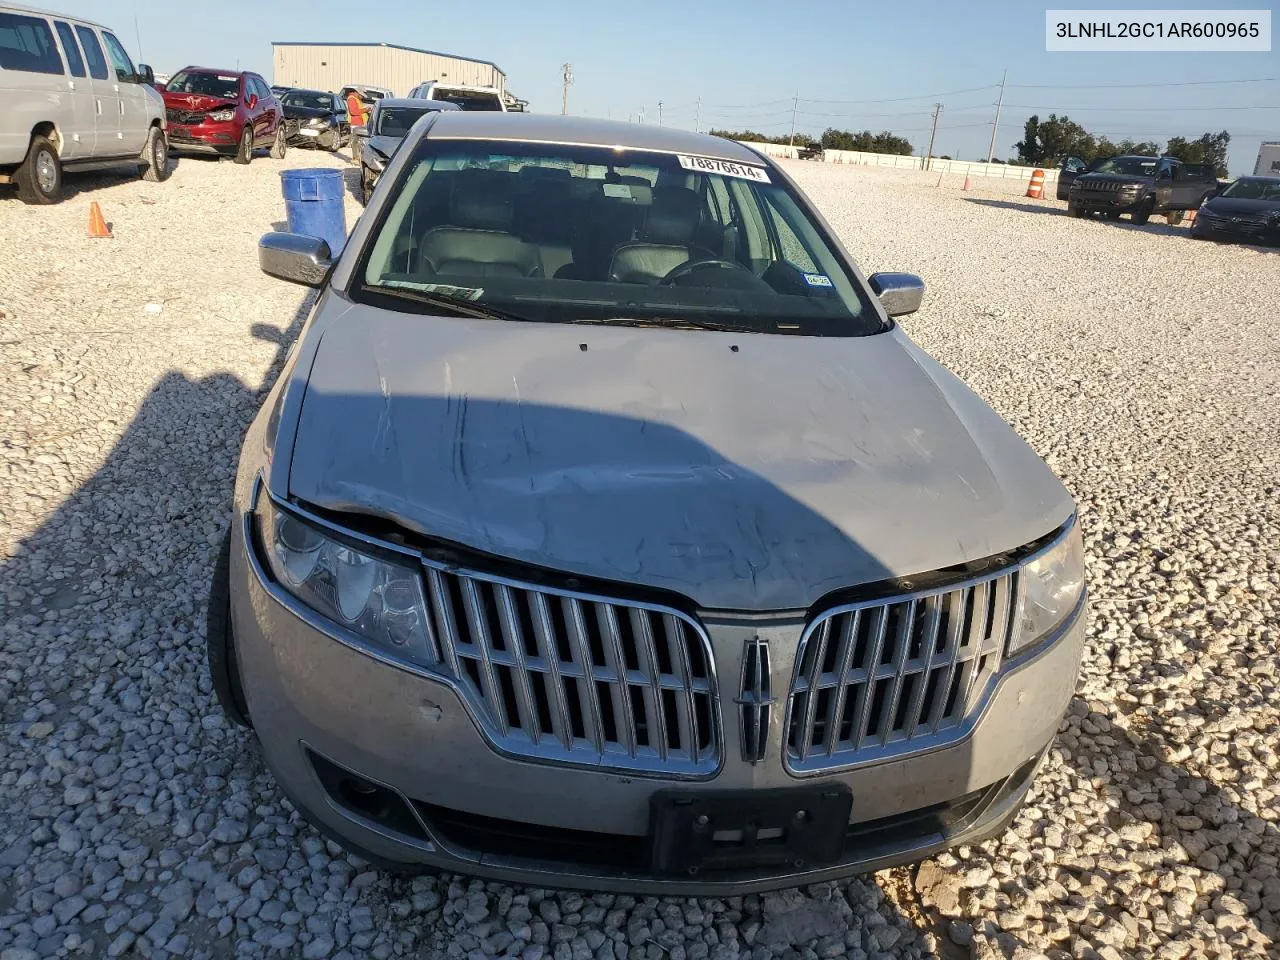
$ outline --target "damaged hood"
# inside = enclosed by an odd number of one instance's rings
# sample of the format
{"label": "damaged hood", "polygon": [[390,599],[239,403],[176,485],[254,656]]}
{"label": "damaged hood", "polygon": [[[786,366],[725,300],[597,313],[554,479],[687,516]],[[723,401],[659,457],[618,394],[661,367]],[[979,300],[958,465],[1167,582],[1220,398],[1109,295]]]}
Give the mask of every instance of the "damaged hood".
{"label": "damaged hood", "polygon": [[289,494],[314,506],[381,516],[429,536],[547,569],[675,591],[707,609],[777,610],[805,608],[832,590],[933,570],[1022,546],[1063,524],[1074,507],[1065,489],[1039,459],[985,404],[898,331],[864,338],[819,338],[425,317],[355,305],[324,328],[306,386],[289,469]]}

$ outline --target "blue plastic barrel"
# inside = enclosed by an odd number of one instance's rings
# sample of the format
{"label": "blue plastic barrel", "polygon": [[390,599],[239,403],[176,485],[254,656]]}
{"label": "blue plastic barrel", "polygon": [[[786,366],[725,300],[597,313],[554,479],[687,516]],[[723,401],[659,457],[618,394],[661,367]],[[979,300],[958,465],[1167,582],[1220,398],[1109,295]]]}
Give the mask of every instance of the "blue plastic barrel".
{"label": "blue plastic barrel", "polygon": [[344,203],[345,186],[342,170],[314,168],[289,170],[280,173],[289,232],[320,238],[327,242],[333,256],[337,257],[343,249],[347,237]]}

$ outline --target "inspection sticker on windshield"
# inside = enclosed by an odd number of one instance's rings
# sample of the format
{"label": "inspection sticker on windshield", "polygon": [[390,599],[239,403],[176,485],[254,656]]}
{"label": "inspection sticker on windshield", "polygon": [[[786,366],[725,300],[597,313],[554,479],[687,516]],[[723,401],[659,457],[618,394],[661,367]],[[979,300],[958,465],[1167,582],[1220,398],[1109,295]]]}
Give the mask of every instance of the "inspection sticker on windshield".
{"label": "inspection sticker on windshield", "polygon": [[809,286],[830,288],[834,285],[828,276],[820,274],[809,274],[807,273],[803,275],[805,281]]}
{"label": "inspection sticker on windshield", "polygon": [[765,168],[718,159],[681,155],[676,155],[680,165],[684,169],[698,172],[711,173],[744,179],[767,184],[772,183]]}

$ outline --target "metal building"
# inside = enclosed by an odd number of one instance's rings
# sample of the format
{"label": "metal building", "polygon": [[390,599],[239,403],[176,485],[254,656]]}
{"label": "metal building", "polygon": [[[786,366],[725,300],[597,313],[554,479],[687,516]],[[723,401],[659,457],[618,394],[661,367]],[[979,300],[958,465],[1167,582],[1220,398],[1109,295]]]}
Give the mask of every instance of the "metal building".
{"label": "metal building", "polygon": [[506,93],[506,75],[492,62],[387,43],[273,42],[273,85],[336,91],[349,84],[363,84],[389,89],[397,96],[404,96],[416,85],[431,80],[495,87]]}

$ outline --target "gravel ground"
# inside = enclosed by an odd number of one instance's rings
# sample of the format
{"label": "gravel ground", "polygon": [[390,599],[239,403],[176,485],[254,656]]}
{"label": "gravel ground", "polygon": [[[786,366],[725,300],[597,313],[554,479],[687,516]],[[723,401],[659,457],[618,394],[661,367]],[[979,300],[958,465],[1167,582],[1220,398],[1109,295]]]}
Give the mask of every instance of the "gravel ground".
{"label": "gravel ground", "polygon": [[[906,321],[911,334],[983,394],[1056,469],[1081,502],[1095,608],[1079,693],[1025,810],[1005,837],[909,869],[765,897],[664,901],[522,889],[452,877],[397,879],[375,872],[310,831],[278,793],[249,739],[221,719],[203,666],[203,596],[226,514],[239,439],[307,305],[299,290],[259,274],[253,242],[283,215],[275,173],[283,164],[260,157],[250,168],[185,158],[165,185],[107,176],[73,182],[79,192],[57,208],[28,208],[0,193],[0,854],[0,960],[58,956],[522,957],[526,960],[814,960],[818,957],[1274,957],[1280,908],[1280,777],[1276,649],[1280,571],[1278,253],[1194,243],[1183,229],[1068,220],[1059,204],[1020,200],[1005,182],[965,192],[933,175],[791,164],[866,269],[916,270],[931,284],[924,312]],[[99,200],[117,239],[86,238],[88,201]],[[283,166],[337,164],[327,157],[292,150]]]}

